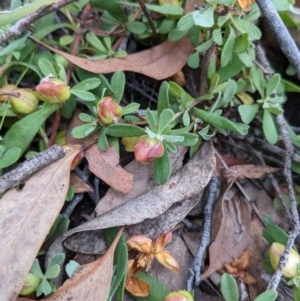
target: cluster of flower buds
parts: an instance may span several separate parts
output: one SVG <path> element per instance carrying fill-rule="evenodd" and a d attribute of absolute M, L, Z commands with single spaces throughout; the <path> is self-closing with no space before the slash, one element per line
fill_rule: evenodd
<path fill-rule="evenodd" d="M 36 86 L 36 90 L 38 98 L 43 101 L 48 103 L 57 104 L 61 104 L 68 100 L 71 96 L 70 87 L 66 85 L 67 84 L 51 75 L 49 75 L 41 80 L 39 84 Z"/>
<path fill-rule="evenodd" d="M 292 278 L 296 276 L 297 274 L 298 267 L 300 264 L 300 256 L 298 252 L 293 249 L 292 249 L 288 256 L 288 260 L 283 270 L 283 275 L 287 278 Z M 276 270 L 279 264 L 280 257 L 285 247 L 284 245 L 276 242 L 274 242 L 271 246 L 269 252 L 269 256 L 271 265 L 274 270 Z"/>
<path fill-rule="evenodd" d="M 134 147 L 134 151 L 135 161 L 143 163 L 147 163 L 152 160 L 157 159 L 163 156 L 165 150 L 164 147 L 163 142 L 155 138 L 151 138 L 146 135 L 141 137 L 135 145 Z"/>
<path fill-rule="evenodd" d="M 109 125 L 115 123 L 117 123 L 122 116 L 122 107 L 115 101 L 113 97 L 109 96 L 107 96 L 102 98 L 99 102 L 97 106 L 97 112 L 100 123 L 104 125 Z"/>
<path fill-rule="evenodd" d="M 194 299 L 192 295 L 187 291 L 183 290 L 179 290 L 179 291 L 172 292 L 170 293 L 166 296 L 164 301 L 194 301 Z"/>

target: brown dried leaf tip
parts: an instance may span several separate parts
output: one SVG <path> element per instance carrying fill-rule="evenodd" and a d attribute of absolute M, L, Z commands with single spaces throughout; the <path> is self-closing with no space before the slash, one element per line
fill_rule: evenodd
<path fill-rule="evenodd" d="M 250 254 L 249 250 L 245 249 L 243 252 L 239 257 L 234 259 L 231 263 L 225 263 L 224 266 L 226 271 L 230 274 L 239 278 L 239 280 L 245 283 L 246 284 L 255 284 L 257 283 L 256 279 L 251 276 L 247 271 L 247 270 L 249 266 Z"/>
<path fill-rule="evenodd" d="M 133 236 L 127 240 L 128 249 L 138 252 L 137 256 L 133 260 L 129 260 L 127 280 L 126 281 L 126 289 L 132 294 L 136 296 L 146 296 L 150 293 L 145 283 L 141 283 L 141 280 L 136 277 L 135 275 L 138 271 L 143 269 L 147 271 L 150 269 L 153 259 L 156 258 L 162 265 L 170 270 L 175 272 L 179 271 L 179 265 L 175 259 L 169 251 L 165 250 L 165 246 L 170 242 L 172 237 L 172 233 L 168 232 L 153 241 L 153 240 L 143 235 L 137 235 Z"/>
<path fill-rule="evenodd" d="M 251 4 L 256 2 L 254 1 L 256 0 L 238 0 L 238 3 L 241 8 L 245 11 L 249 11 L 250 9 Z"/>

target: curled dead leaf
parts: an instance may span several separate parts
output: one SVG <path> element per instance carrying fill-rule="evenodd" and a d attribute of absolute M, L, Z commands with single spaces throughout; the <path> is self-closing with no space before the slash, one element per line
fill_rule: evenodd
<path fill-rule="evenodd" d="M 224 266 L 225 270 L 232 275 L 238 277 L 240 281 L 244 282 L 246 284 L 256 284 L 256 279 L 250 275 L 247 271 L 247 270 L 249 266 L 250 258 L 250 254 L 249 250 L 245 249 L 241 255 L 237 258 L 236 258 L 230 263 L 225 263 Z"/>

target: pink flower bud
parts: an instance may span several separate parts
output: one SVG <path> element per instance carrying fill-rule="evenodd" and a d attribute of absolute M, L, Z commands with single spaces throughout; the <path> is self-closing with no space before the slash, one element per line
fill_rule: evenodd
<path fill-rule="evenodd" d="M 97 109 L 98 117 L 100 121 L 103 125 L 108 125 L 113 123 L 117 123 L 120 118 L 121 118 L 122 114 L 122 107 L 110 96 L 106 96 L 100 100 L 97 106 Z"/>
<path fill-rule="evenodd" d="M 134 153 L 136 162 L 146 163 L 154 159 L 157 159 L 163 156 L 164 152 L 164 147 L 163 143 L 159 140 L 155 138 L 150 138 L 147 136 L 142 136 L 142 137 L 136 144 L 134 148 Z"/>
<path fill-rule="evenodd" d="M 164 301 L 194 301 L 193 296 L 188 292 L 184 290 L 180 290 L 178 291 L 172 292 L 170 293 L 166 296 Z"/>
<path fill-rule="evenodd" d="M 50 76 L 47 77 L 43 79 L 42 79 L 40 83 L 36 86 L 36 90 L 40 99 L 45 102 L 54 104 L 55 103 L 59 103 L 57 104 L 63 103 L 69 99 L 71 95 L 70 88 L 63 82 L 57 79 Z"/>
<path fill-rule="evenodd" d="M 31 113 L 37 109 L 39 101 L 35 94 L 33 90 L 21 88 L 17 88 L 13 90 L 12 90 L 10 94 L 11 94 L 9 98 L 9 102 L 12 107 L 13 110 L 17 113 L 26 115 Z"/>
<path fill-rule="evenodd" d="M 288 260 L 283 271 L 283 275 L 288 278 L 293 278 L 297 273 L 297 267 L 300 263 L 300 255 L 293 249 L 292 249 L 288 256 Z M 285 247 L 284 245 L 276 242 L 274 242 L 271 246 L 269 252 L 269 256 L 271 265 L 274 270 L 276 270 L 279 264 L 279 260 L 282 253 Z"/>

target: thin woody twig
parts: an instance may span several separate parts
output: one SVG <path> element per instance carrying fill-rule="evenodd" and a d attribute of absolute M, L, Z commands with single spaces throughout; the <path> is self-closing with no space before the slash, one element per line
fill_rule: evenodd
<path fill-rule="evenodd" d="M 292 219 L 290 222 L 292 225 L 292 229 L 289 233 L 287 242 L 285 248 L 280 257 L 279 262 L 278 268 L 272 276 L 267 288 L 270 289 L 277 290 L 282 276 L 283 270 L 287 262 L 289 253 L 294 245 L 296 239 L 300 232 L 300 224 L 296 201 L 291 168 L 294 149 L 288 134 L 287 125 L 283 114 L 279 114 L 276 119 L 285 149 L 284 171 L 284 175 L 286 179 L 287 186 L 290 199 L 290 215 Z M 257 46 L 257 56 L 264 68 L 268 70 L 273 71 L 261 46 Z M 300 74 L 300 68 L 299 70 L 299 76 Z M 299 62 L 300 65 L 300 59 Z"/>
<path fill-rule="evenodd" d="M 275 8 L 271 0 L 256 0 L 258 5 L 269 25 L 272 31 L 273 31 L 281 49 L 284 54 L 293 67 L 295 68 L 298 79 L 300 80 L 300 53 L 298 48 L 295 42 L 287 29 L 278 13 Z M 271 68 L 266 68 L 269 69 Z"/>
<path fill-rule="evenodd" d="M 193 291 L 193 284 L 195 283 L 196 286 L 199 286 L 201 281 L 201 266 L 205 252 L 210 243 L 210 238 L 212 219 L 213 206 L 217 198 L 219 184 L 219 180 L 217 176 L 212 176 L 208 186 L 208 193 L 207 202 L 204 211 L 204 222 L 202 238 L 197 250 L 196 254 L 188 272 L 187 285 L 187 291 Z"/>
<path fill-rule="evenodd" d="M 63 148 L 57 145 L 53 145 L 53 146 L 46 150 L 39 153 L 35 156 L 25 161 L 9 172 L 0 177 L 0 194 L 11 188 L 15 187 L 21 184 L 31 175 L 42 168 L 59 159 L 64 156 L 64 152 Z"/>
<path fill-rule="evenodd" d="M 50 13 L 51 12 L 55 11 L 64 6 L 68 4 L 77 1 L 75 0 L 60 0 L 55 3 L 51 5 L 48 6 L 44 6 L 40 8 L 35 12 L 23 18 L 18 21 L 2 34 L 0 36 L 0 44 L 7 42 L 10 38 L 14 37 L 19 36 L 24 32 L 27 27 L 38 19 Z"/>

